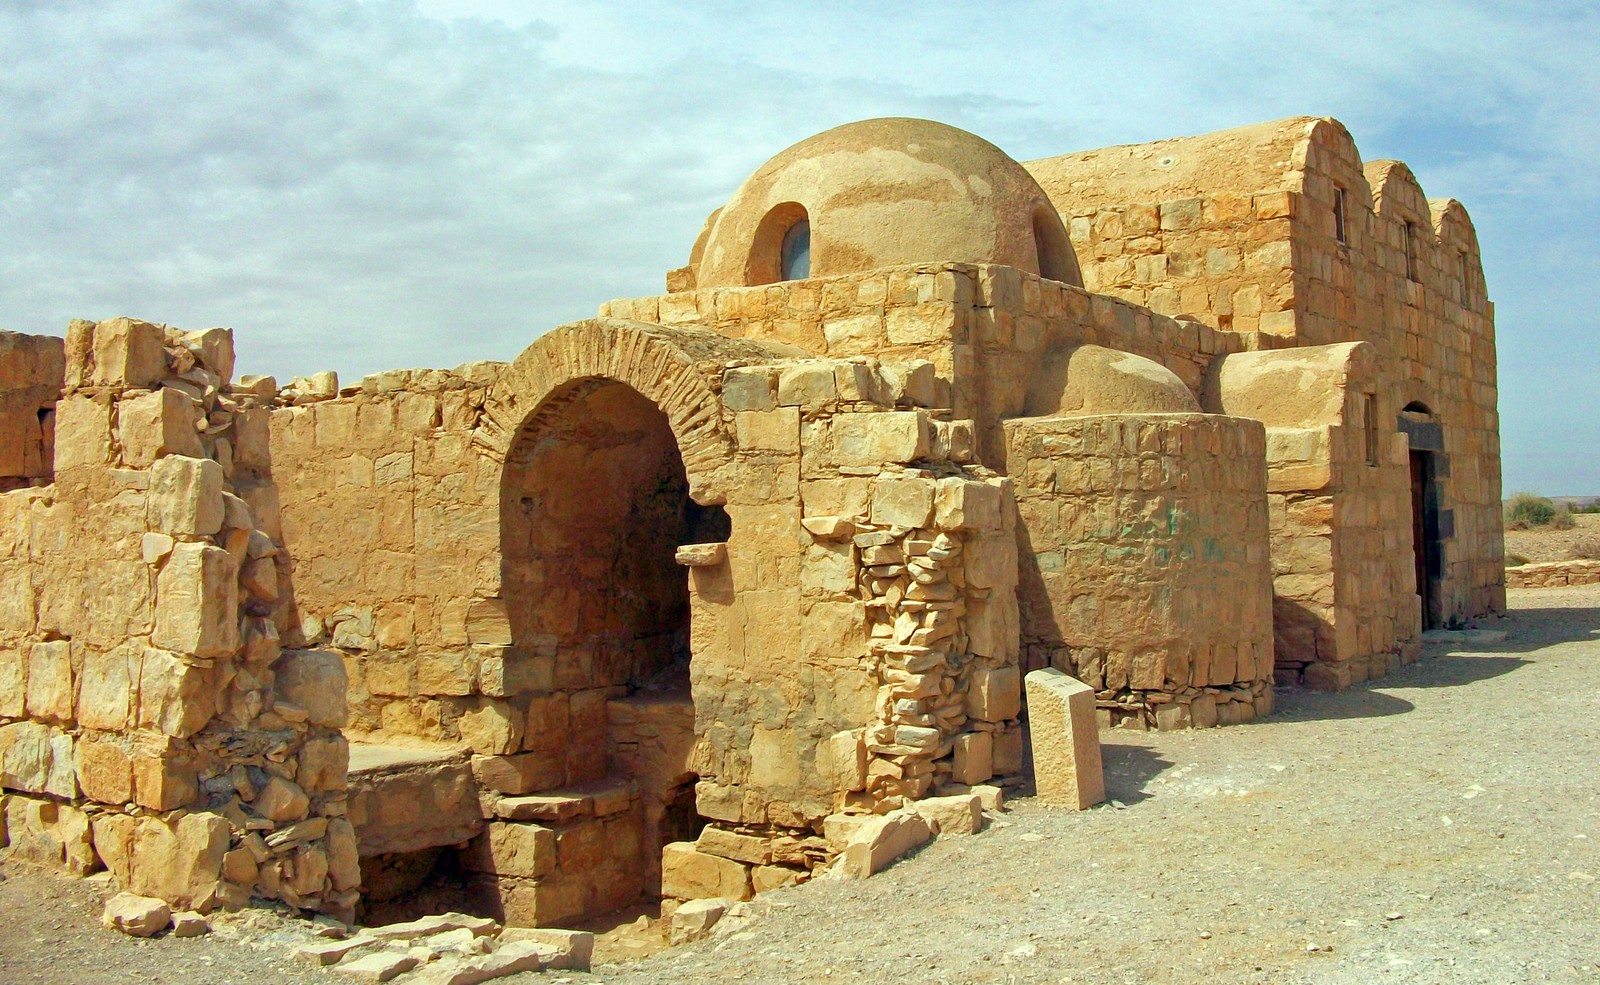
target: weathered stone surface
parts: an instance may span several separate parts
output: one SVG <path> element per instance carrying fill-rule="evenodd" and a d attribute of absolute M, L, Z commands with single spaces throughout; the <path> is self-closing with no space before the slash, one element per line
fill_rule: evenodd
<path fill-rule="evenodd" d="M 359 950 L 371 947 L 378 943 L 378 939 L 363 933 L 343 940 L 324 941 L 301 945 L 295 949 L 294 955 L 297 959 L 319 967 L 337 964 L 348 955 Z"/>
<path fill-rule="evenodd" d="M 1083 810 L 1105 800 L 1105 788 L 1093 689 L 1057 669 L 1047 668 L 1029 673 L 1026 679 L 1037 795 L 1043 803 Z"/>
<path fill-rule="evenodd" d="M 860 824 L 849 837 L 838 865 L 842 874 L 854 878 L 866 878 L 885 868 L 896 859 L 925 843 L 933 836 L 933 829 L 923 816 L 911 810 L 902 809 L 880 816 L 876 816 Z"/>
<path fill-rule="evenodd" d="M 183 938 L 201 936 L 210 932 L 210 926 L 205 916 L 199 913 L 191 911 L 181 911 L 171 914 L 172 937 Z"/>
<path fill-rule="evenodd" d="M 557 864 L 557 840 L 555 831 L 540 824 L 493 822 L 485 825 L 485 831 L 467 847 L 463 862 L 471 870 L 527 878 L 535 878 L 549 874 Z"/>
<path fill-rule="evenodd" d="M 102 924 L 107 927 L 133 937 L 149 937 L 167 928 L 172 923 L 172 913 L 168 904 L 160 899 L 120 892 L 107 902 L 102 917 Z"/>
<path fill-rule="evenodd" d="M 274 666 L 277 699 L 306 710 L 310 725 L 338 729 L 346 725 L 348 677 L 343 658 L 335 652 L 318 650 L 295 650 L 285 652 Z"/>
<path fill-rule="evenodd" d="M 924 415 L 914 411 L 865 414 L 841 414 L 832 419 L 833 456 L 837 464 L 845 466 L 874 466 L 886 463 L 906 463 L 928 457 L 930 447 L 928 423 Z"/>
<path fill-rule="evenodd" d="M 139 663 L 138 708 L 137 719 L 141 727 L 155 729 L 178 738 L 185 738 L 201 730 L 214 714 L 217 695 L 212 684 L 212 675 L 205 669 L 164 650 L 146 649 Z"/>
<path fill-rule="evenodd" d="M 155 628 L 151 638 L 156 646 L 180 653 L 205 658 L 230 655 L 239 648 L 237 563 L 227 551 L 209 544 L 178 543 L 158 574 Z"/>
<path fill-rule="evenodd" d="M 976 794 L 967 794 L 927 798 L 911 803 L 910 808 L 923 817 L 938 837 L 976 834 L 983 828 L 982 799 Z"/>
<path fill-rule="evenodd" d="M 675 946 L 696 940 L 707 935 L 727 912 L 730 901 L 722 898 L 689 899 L 674 910 L 668 921 L 668 933 L 669 943 Z"/>
<path fill-rule="evenodd" d="M 722 897 L 736 901 L 749 899 L 753 895 L 749 867 L 738 862 L 697 851 L 693 842 L 679 842 L 666 845 L 662 856 L 662 895 L 688 899 Z"/>
<path fill-rule="evenodd" d="M 295 821 L 305 817 L 309 806 L 309 799 L 301 787 L 289 780 L 276 776 L 269 779 L 256 795 L 251 807 L 259 815 L 269 820 L 277 822 Z"/>
<path fill-rule="evenodd" d="M 124 465 L 137 468 L 148 467 L 161 457 L 175 455 L 196 459 L 204 458 L 205 453 L 195 426 L 198 410 L 192 398 L 174 389 L 164 388 L 123 402 L 118 409 L 119 437 Z"/>
<path fill-rule="evenodd" d="M 225 512 L 223 497 L 224 474 L 222 467 L 213 460 L 172 455 L 158 459 L 151 468 L 148 507 L 149 524 L 154 531 L 173 535 L 212 536 L 222 528 Z"/>
<path fill-rule="evenodd" d="M 369 982 L 380 983 L 389 981 L 423 964 L 423 958 L 417 954 L 383 951 L 357 956 L 336 965 L 337 971 L 359 982 Z"/>
<path fill-rule="evenodd" d="M 594 934 L 586 931 L 534 928 L 506 927 L 500 934 L 500 940 L 507 943 L 526 941 L 542 944 L 555 949 L 556 954 L 545 963 L 547 969 L 590 971 L 595 941 Z"/>
<path fill-rule="evenodd" d="M 71 645 L 66 639 L 35 644 L 30 648 L 27 665 L 26 705 L 28 714 L 33 718 L 61 723 L 72 721 L 74 714 L 74 694 L 71 649 Z"/>
<path fill-rule="evenodd" d="M 11 790 L 47 794 L 69 800 L 75 798 L 78 792 L 71 736 L 41 723 L 22 721 L 0 726 L 0 784 Z"/>
<path fill-rule="evenodd" d="M 484 700 L 477 709 L 463 714 L 457 723 L 461 738 L 475 753 L 483 755 L 502 755 L 514 753 L 522 747 L 524 719 L 522 711 L 508 701 Z"/>
<path fill-rule="evenodd" d="M 561 785 L 565 777 L 565 766 L 563 761 L 553 761 L 550 756 L 540 753 L 525 753 L 512 755 L 473 756 L 471 769 L 481 785 L 507 795 L 527 794 Z"/>
<path fill-rule="evenodd" d="M 123 317 L 97 322 L 93 329 L 93 369 L 92 382 L 103 385 L 142 387 L 158 382 L 167 374 L 168 368 L 161 327 L 152 324 Z"/>
<path fill-rule="evenodd" d="M 499 924 L 491 919 L 455 912 L 448 912 L 444 914 L 426 916 L 411 921 L 368 928 L 364 931 L 366 935 L 381 941 L 408 941 L 458 929 L 466 929 L 478 936 L 491 936 L 499 930 Z"/>
<path fill-rule="evenodd" d="M 120 882 L 136 893 L 166 900 L 179 907 L 189 907 L 213 894 L 220 877 L 222 860 L 229 847 L 229 825 L 224 817 L 209 813 L 190 813 L 171 820 L 149 817 L 136 820 L 125 856 L 126 873 L 112 869 Z"/>

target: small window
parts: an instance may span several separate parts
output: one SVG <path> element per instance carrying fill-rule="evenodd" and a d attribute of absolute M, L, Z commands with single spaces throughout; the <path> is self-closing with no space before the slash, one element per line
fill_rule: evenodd
<path fill-rule="evenodd" d="M 1380 464 L 1377 394 L 1368 393 L 1364 395 L 1364 417 L 1363 426 L 1364 432 L 1366 465 L 1375 467 Z"/>
<path fill-rule="evenodd" d="M 1417 228 L 1415 224 L 1409 221 L 1404 224 L 1404 242 L 1407 277 L 1413 281 L 1420 281 L 1417 240 Z"/>
<path fill-rule="evenodd" d="M 1466 251 L 1459 251 L 1457 257 L 1460 286 L 1460 303 L 1463 307 L 1468 306 L 1470 297 L 1469 284 L 1469 268 L 1468 257 Z"/>
<path fill-rule="evenodd" d="M 781 244 L 780 273 L 780 280 L 794 280 L 805 279 L 810 276 L 810 238 L 809 221 L 803 218 L 791 225 L 785 233 Z"/>
<path fill-rule="evenodd" d="M 1333 207 L 1334 217 L 1334 225 L 1336 240 L 1341 244 L 1347 244 L 1346 209 L 1346 193 L 1343 188 L 1335 186 Z"/>

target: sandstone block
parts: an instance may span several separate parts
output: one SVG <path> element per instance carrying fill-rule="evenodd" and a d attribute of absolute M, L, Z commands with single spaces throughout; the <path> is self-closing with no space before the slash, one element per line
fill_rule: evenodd
<path fill-rule="evenodd" d="M 107 902 L 102 917 L 102 924 L 107 927 L 133 937 L 149 937 L 167 928 L 171 922 L 171 909 L 164 900 L 127 893 L 119 893 Z"/>
<path fill-rule="evenodd" d="M 880 478 L 872 484 L 871 519 L 873 523 L 889 526 L 922 527 L 926 525 L 932 512 L 935 486 L 931 481 L 909 478 Z"/>
<path fill-rule="evenodd" d="M 912 810 L 901 809 L 882 816 L 876 816 L 861 824 L 848 841 L 839 864 L 844 875 L 854 878 L 866 878 L 885 868 L 896 859 L 925 843 L 932 837 L 933 831 L 926 819 Z"/>
<path fill-rule="evenodd" d="M 713 567 L 721 564 L 727 560 L 727 544 L 719 543 L 690 544 L 677 547 L 675 554 L 676 563 L 688 567 Z"/>
<path fill-rule="evenodd" d="M 74 693 L 70 642 L 65 640 L 36 643 L 30 648 L 27 667 L 26 702 L 27 713 L 33 718 L 57 722 L 70 722 L 74 715 Z"/>
<path fill-rule="evenodd" d="M 316 966 L 323 967 L 336 964 L 349 954 L 360 949 L 370 947 L 377 943 L 376 938 L 361 934 L 347 939 L 313 943 L 300 946 L 294 952 L 295 958 Z"/>
<path fill-rule="evenodd" d="M 951 778 L 953 782 L 971 785 L 985 782 L 994 775 L 993 762 L 993 741 L 991 732 L 975 731 L 957 736 L 954 746 L 953 768 Z"/>
<path fill-rule="evenodd" d="M 508 645 L 512 643 L 510 623 L 506 612 L 504 599 L 499 598 L 474 599 L 468 607 L 466 619 L 466 630 L 469 643 L 484 645 Z"/>
<path fill-rule="evenodd" d="M 382 983 L 388 981 L 423 964 L 423 957 L 414 954 L 385 951 L 364 955 L 339 963 L 336 970 L 360 982 Z"/>
<path fill-rule="evenodd" d="M 590 797 L 554 794 L 500 798 L 493 803 L 494 816 L 507 820 L 528 821 L 541 821 L 558 824 L 565 824 L 577 818 L 590 815 L 593 809 Z"/>
<path fill-rule="evenodd" d="M 685 899 L 701 899 L 719 897 L 737 901 L 750 899 L 753 894 L 749 867 L 741 863 L 697 851 L 694 842 L 678 842 L 665 845 L 662 856 L 662 895 Z"/>
<path fill-rule="evenodd" d="M 510 755 L 474 755 L 472 761 L 472 771 L 481 785 L 504 794 L 515 795 L 528 794 L 558 786 L 565 780 L 565 761 L 539 752 Z"/>
<path fill-rule="evenodd" d="M 838 400 L 833 363 L 829 362 L 808 362 L 780 367 L 778 374 L 778 405 L 783 406 L 796 406 L 808 409 L 821 409 L 834 403 Z"/>
<path fill-rule="evenodd" d="M 212 675 L 204 669 L 163 650 L 146 649 L 139 666 L 139 694 L 137 720 L 141 727 L 156 729 L 175 738 L 186 738 L 201 730 L 215 713 L 217 695 L 212 683 Z"/>
<path fill-rule="evenodd" d="M 988 668 L 977 668 L 972 671 L 966 701 L 967 714 L 974 719 L 993 722 L 1005 721 L 1018 717 L 1021 709 L 1021 685 L 1019 669 L 1013 665 Z"/>
<path fill-rule="evenodd" d="M 135 468 L 146 468 L 163 456 L 176 455 L 198 460 L 204 458 L 205 452 L 195 425 L 198 417 L 198 408 L 190 397 L 175 389 L 163 388 L 148 394 L 123 401 L 118 411 L 118 425 L 123 465 Z"/>
<path fill-rule="evenodd" d="M 924 818 L 938 837 L 977 834 L 983 826 L 982 799 L 977 793 L 929 798 L 911 803 L 910 808 Z"/>
<path fill-rule="evenodd" d="M 180 911 L 172 914 L 171 922 L 172 930 L 172 936 L 176 938 L 186 938 L 200 936 L 210 932 L 210 927 L 206 918 L 201 913 L 190 911 Z"/>
<path fill-rule="evenodd" d="M 128 850 L 129 888 L 132 892 L 162 899 L 179 906 L 189 907 L 213 893 L 220 877 L 223 858 L 229 847 L 229 824 L 221 815 L 209 813 L 189 813 L 172 820 L 150 817 L 137 820 Z"/>
<path fill-rule="evenodd" d="M 669 943 L 675 946 L 702 938 L 707 935 L 727 912 L 730 901 L 720 898 L 689 899 L 675 910 L 669 919 Z"/>
<path fill-rule="evenodd" d="M 16 645 L 0 647 L 0 716 L 11 718 L 20 718 L 26 715 L 26 662 L 23 649 Z"/>
<path fill-rule="evenodd" d="M 344 892 L 358 888 L 361 881 L 358 840 L 352 823 L 347 818 L 334 818 L 329 821 L 325 843 L 328 860 L 328 875 L 335 892 Z"/>
<path fill-rule="evenodd" d="M 462 715 L 457 724 L 462 740 L 476 753 L 483 755 L 502 755 L 514 753 L 522 746 L 524 721 L 522 712 L 509 702 L 485 699 L 478 708 Z"/>
<path fill-rule="evenodd" d="M 3 797 L 4 823 L 12 857 L 51 867 L 59 868 L 76 875 L 86 875 L 99 868 L 99 860 L 94 850 L 91 823 L 86 812 L 72 806 L 20 796 Z"/>
<path fill-rule="evenodd" d="M 727 410 L 735 412 L 760 412 L 772 410 L 777 406 L 774 395 L 771 369 L 763 367 L 741 367 L 724 371 L 723 379 L 722 402 Z"/>
<path fill-rule="evenodd" d="M 508 943 L 526 941 L 542 944 L 554 948 L 557 954 L 544 965 L 549 969 L 590 971 L 595 939 L 592 932 L 557 929 L 506 927 L 500 934 L 500 941 Z"/>
<path fill-rule="evenodd" d="M 706 825 L 695 843 L 696 851 L 754 865 L 764 865 L 771 863 L 771 848 L 767 839 L 731 831 L 712 825 Z"/>
<path fill-rule="evenodd" d="M 297 783 L 274 775 L 258 792 L 250 807 L 260 816 L 275 822 L 297 821 L 305 817 L 309 808 L 309 798 Z"/>
<path fill-rule="evenodd" d="M 935 525 L 943 530 L 969 529 L 981 531 L 997 531 L 1002 529 L 1004 496 L 1004 487 L 1001 481 L 975 481 L 954 477 L 938 480 L 935 507 Z"/>
<path fill-rule="evenodd" d="M 231 381 L 235 363 L 233 330 L 225 328 L 210 328 L 181 334 L 181 343 L 192 352 L 198 363 L 215 374 L 224 386 Z"/>
<path fill-rule="evenodd" d="M 1028 673 L 1026 679 L 1036 787 L 1041 802 L 1082 810 L 1105 801 L 1104 777 L 1095 710 L 1095 695 L 1091 688 L 1057 669 L 1047 668 Z"/>
<path fill-rule="evenodd" d="M 557 865 L 557 839 L 555 831 L 542 825 L 530 823 L 490 822 L 485 829 L 468 847 L 464 863 L 472 871 L 527 878 L 536 878 L 549 874 Z"/>
<path fill-rule="evenodd" d="M 216 461 L 173 455 L 156 460 L 150 471 L 148 518 L 152 530 L 168 534 L 194 536 L 212 536 L 222 528 L 225 515 L 223 495 L 224 472 Z"/>
<path fill-rule="evenodd" d="M 459 929 L 468 929 L 478 936 L 493 936 L 500 927 L 494 920 L 453 911 L 442 914 L 425 916 L 414 920 L 368 928 L 364 933 L 375 939 L 385 941 L 409 941 Z"/>
<path fill-rule="evenodd" d="M 72 736 L 37 722 L 19 721 L 0 727 L 0 784 L 11 790 L 52 795 L 66 799 L 74 799 L 78 793 Z"/>
<path fill-rule="evenodd" d="M 847 792 L 865 789 L 868 753 L 862 736 L 853 730 L 835 734 L 818 747 L 816 761 L 820 777 L 831 789 L 841 792 Z"/>
<path fill-rule="evenodd" d="M 735 429 L 737 444 L 741 451 L 775 453 L 785 455 L 798 455 L 800 450 L 799 407 L 781 407 L 771 411 L 761 412 L 740 412 L 735 417 Z"/>
<path fill-rule="evenodd" d="M 94 384 L 115 386 L 144 387 L 158 382 L 168 373 L 163 331 L 159 326 L 125 317 L 120 317 L 97 323 L 93 330 L 93 351 L 94 367 L 91 379 Z"/>
<path fill-rule="evenodd" d="M 866 466 L 890 463 L 905 463 L 928 458 L 931 446 L 931 431 L 928 420 L 922 413 L 914 411 L 843 414 L 832 417 L 830 424 L 835 464 L 843 466 Z"/>
<path fill-rule="evenodd" d="M 132 762 L 128 751 L 114 737 L 85 732 L 75 744 L 75 767 L 80 787 L 85 798 L 104 804 L 121 805 L 133 801 L 133 785 Z"/>
<path fill-rule="evenodd" d="M 276 698 L 307 711 L 309 724 L 337 729 L 345 726 L 348 716 L 347 692 L 348 678 L 343 658 L 336 652 L 319 650 L 292 650 L 285 652 L 274 665 Z"/>
<path fill-rule="evenodd" d="M 103 466 L 110 461 L 112 448 L 111 409 L 107 402 L 79 394 L 62 399 L 57 403 L 55 413 L 54 446 L 54 468 L 58 473 L 85 466 Z"/>

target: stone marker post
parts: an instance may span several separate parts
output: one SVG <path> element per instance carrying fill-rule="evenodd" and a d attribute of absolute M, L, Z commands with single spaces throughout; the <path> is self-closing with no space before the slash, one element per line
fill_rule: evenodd
<path fill-rule="evenodd" d="M 1095 693 L 1091 688 L 1060 670 L 1046 668 L 1026 674 L 1025 682 L 1037 796 L 1046 804 L 1067 806 L 1075 810 L 1082 810 L 1105 801 L 1104 777 L 1095 711 Z"/>

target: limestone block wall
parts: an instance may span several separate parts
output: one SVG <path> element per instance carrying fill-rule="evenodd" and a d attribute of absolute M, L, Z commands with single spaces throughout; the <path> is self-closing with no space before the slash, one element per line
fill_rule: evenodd
<path fill-rule="evenodd" d="M 1462 619 L 1503 608 L 1503 550 L 1493 305 L 1488 301 L 1476 235 L 1465 209 L 1452 199 L 1428 199 L 1406 165 L 1393 161 L 1363 162 L 1351 135 L 1336 120 L 1300 118 L 1136 147 L 1112 148 L 1029 163 L 1070 227 L 1088 288 L 1233 331 L 1260 330 L 1293 345 L 1312 346 L 1367 340 L 1378 349 L 1386 432 L 1400 409 L 1416 401 L 1443 429 L 1448 467 L 1439 476 L 1446 527 L 1440 620 Z"/>
<path fill-rule="evenodd" d="M 60 338 L 0 332 L 0 491 L 48 484 L 53 466 L 54 406 L 60 394 L 65 372 L 64 342 Z"/>
<path fill-rule="evenodd" d="M 1023 414 L 1030 382 L 1049 350 L 1090 343 L 1143 356 L 1168 368 L 1197 393 L 1212 360 L 1221 354 L 1287 345 L 1287 341 L 1268 334 L 1220 330 L 1199 320 L 1170 318 L 1121 297 L 1091 292 L 997 264 L 923 264 L 853 275 L 744 288 L 703 289 L 650 298 L 615 300 L 602 306 L 602 314 L 657 319 L 671 325 L 701 325 L 728 337 L 777 340 L 829 357 L 872 356 L 893 376 L 903 381 L 908 401 L 919 406 L 948 409 L 954 418 L 975 421 L 977 461 L 1003 470 L 1006 454 L 1000 421 Z"/>
<path fill-rule="evenodd" d="M 1535 563 L 1508 567 L 1506 571 L 1506 587 L 1511 588 L 1537 588 L 1595 584 L 1600 582 L 1600 561 L 1586 560 Z"/>
<path fill-rule="evenodd" d="M 1201 395 L 1207 409 L 1262 420 L 1266 426 L 1267 485 L 1271 527 L 1277 674 L 1280 683 L 1336 688 L 1385 673 L 1391 665 L 1414 658 L 1421 627 L 1413 561 L 1407 436 L 1387 429 L 1394 412 L 1376 348 L 1367 342 L 1228 355 L 1215 363 Z"/>
<path fill-rule="evenodd" d="M 284 541 L 293 560 L 292 620 L 284 629 L 291 645 L 330 647 L 343 654 L 350 677 L 350 734 L 381 738 L 389 734 L 445 741 L 461 739 L 461 718 L 496 714 L 480 684 L 501 671 L 507 631 L 503 609 L 496 605 L 501 576 L 499 533 L 500 469 L 470 447 L 486 392 L 500 366 L 484 362 L 455 370 L 395 371 L 366 377 L 358 386 L 320 396 L 287 387 L 279 393 L 269 415 L 272 469 L 278 487 Z"/>
<path fill-rule="evenodd" d="M 7 835 L 23 856 L 85 872 L 104 865 L 126 889 L 198 908 L 241 905 L 252 895 L 339 914 L 350 914 L 359 881 L 354 833 L 346 818 L 343 672 L 328 654 L 281 655 L 277 622 L 283 599 L 271 493 L 258 393 L 232 382 L 232 336 L 225 330 L 185 333 L 130 319 L 72 323 L 64 347 L 64 382 L 56 411 L 53 483 L 0 494 L 0 784 L 4 786 Z"/>
<path fill-rule="evenodd" d="M 1152 414 L 1015 420 L 1005 423 L 1019 514 L 1021 628 L 1025 670 L 1053 665 L 1095 688 L 1103 722 L 1113 726 L 1169 729 L 1241 722 L 1271 711 L 1273 658 L 1271 570 L 1269 564 L 1264 430 L 1257 421 L 1202 414 Z"/>

